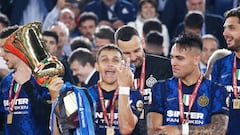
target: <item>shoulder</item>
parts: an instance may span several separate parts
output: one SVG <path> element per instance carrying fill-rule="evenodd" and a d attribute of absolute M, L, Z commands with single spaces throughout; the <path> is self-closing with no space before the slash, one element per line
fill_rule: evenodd
<path fill-rule="evenodd" d="M 206 13 L 205 15 L 206 21 L 209 20 L 221 21 L 222 23 L 224 20 L 224 18 L 222 16 L 214 14 Z"/>
<path fill-rule="evenodd" d="M 219 52 L 214 52 L 210 60 L 213 61 L 214 61 L 214 58 L 216 62 L 223 62 L 232 61 L 232 60 L 234 57 L 234 53 L 233 53 L 229 51 L 227 49 L 225 53 L 223 49 L 220 49 L 223 51 L 220 51 L 216 50 Z"/>
<path fill-rule="evenodd" d="M 174 84 L 178 81 L 177 78 L 173 77 L 163 80 L 159 80 L 153 85 L 152 89 L 158 89 L 160 87 L 164 87 L 168 86 L 172 84 Z"/>
<path fill-rule="evenodd" d="M 166 57 L 156 55 L 150 54 L 146 54 L 146 62 L 159 62 L 159 61 L 163 62 L 170 63 L 170 59 L 169 59 Z"/>

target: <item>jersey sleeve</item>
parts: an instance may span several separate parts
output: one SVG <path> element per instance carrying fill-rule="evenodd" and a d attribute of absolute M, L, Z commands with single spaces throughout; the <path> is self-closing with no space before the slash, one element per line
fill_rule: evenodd
<path fill-rule="evenodd" d="M 142 113 L 144 105 L 143 102 L 143 97 L 138 90 L 132 90 L 131 88 L 130 95 L 130 105 L 133 113 L 139 118 L 141 113 Z"/>

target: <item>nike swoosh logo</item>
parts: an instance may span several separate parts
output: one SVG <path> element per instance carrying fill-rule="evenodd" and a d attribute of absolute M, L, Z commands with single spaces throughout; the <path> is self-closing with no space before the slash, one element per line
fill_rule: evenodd
<path fill-rule="evenodd" d="M 170 101 L 177 99 L 176 97 L 172 98 L 168 98 L 165 100 Z"/>
<path fill-rule="evenodd" d="M 226 75 L 221 75 L 221 78 L 224 78 L 232 74 L 224 74 Z"/>

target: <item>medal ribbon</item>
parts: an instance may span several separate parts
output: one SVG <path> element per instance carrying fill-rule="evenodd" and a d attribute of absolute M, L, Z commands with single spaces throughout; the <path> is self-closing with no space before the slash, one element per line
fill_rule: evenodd
<path fill-rule="evenodd" d="M 235 98 L 239 98 L 240 94 L 239 90 L 238 92 L 237 83 L 236 75 L 237 65 L 237 60 L 235 59 L 237 59 L 235 55 L 233 63 L 232 76 L 232 85 Z"/>
<path fill-rule="evenodd" d="M 114 115 L 114 108 L 116 99 L 118 95 L 118 89 L 115 90 L 114 95 L 112 99 L 112 102 L 110 110 L 110 122 L 109 122 L 107 114 L 107 112 L 104 102 L 104 98 L 102 90 L 100 84 L 100 82 L 98 82 L 98 90 L 100 101 L 100 105 L 101 103 L 102 110 L 104 117 L 104 119 L 106 123 L 108 126 L 112 126 L 113 125 Z"/>
<path fill-rule="evenodd" d="M 178 81 L 178 97 L 179 101 L 180 115 L 180 121 L 183 123 L 187 122 L 189 119 L 189 114 L 193 105 L 194 102 L 196 98 L 197 94 L 198 91 L 203 78 L 203 75 L 199 75 L 201 76 L 199 77 L 197 83 L 191 96 L 190 97 L 189 102 L 190 102 L 189 104 L 187 117 L 186 118 L 188 119 L 184 119 L 184 112 L 183 97 L 182 88 L 182 84 L 180 78 Z"/>
<path fill-rule="evenodd" d="M 14 83 L 14 79 L 12 79 L 9 91 L 9 95 L 8 99 L 9 105 L 9 111 L 12 112 L 14 108 L 15 102 L 16 104 L 16 99 L 18 98 L 20 91 L 20 90 L 22 86 L 23 85 L 19 85 L 19 87 L 16 86 L 15 88 L 17 88 L 16 93 L 13 99 L 12 98 L 13 89 L 14 85 L 13 87 Z"/>
<path fill-rule="evenodd" d="M 145 68 L 146 63 L 145 65 L 146 61 L 144 56 L 143 58 L 142 69 L 141 68 L 140 82 L 140 86 L 139 90 L 142 96 L 144 96 L 144 86 L 145 76 L 145 72 L 146 66 Z M 136 90 L 137 88 L 138 90 L 138 85 L 134 84 Z M 139 83 L 137 80 L 136 82 L 133 83 Z"/>

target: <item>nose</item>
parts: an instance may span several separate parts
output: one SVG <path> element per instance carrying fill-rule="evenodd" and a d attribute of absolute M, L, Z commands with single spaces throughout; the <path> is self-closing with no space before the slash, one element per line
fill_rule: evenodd
<path fill-rule="evenodd" d="M 172 56 L 171 61 L 171 63 L 172 67 L 176 65 L 176 61 Z"/>
<path fill-rule="evenodd" d="M 224 28 L 223 35 L 224 37 L 227 36 L 228 32 L 227 28 Z"/>

